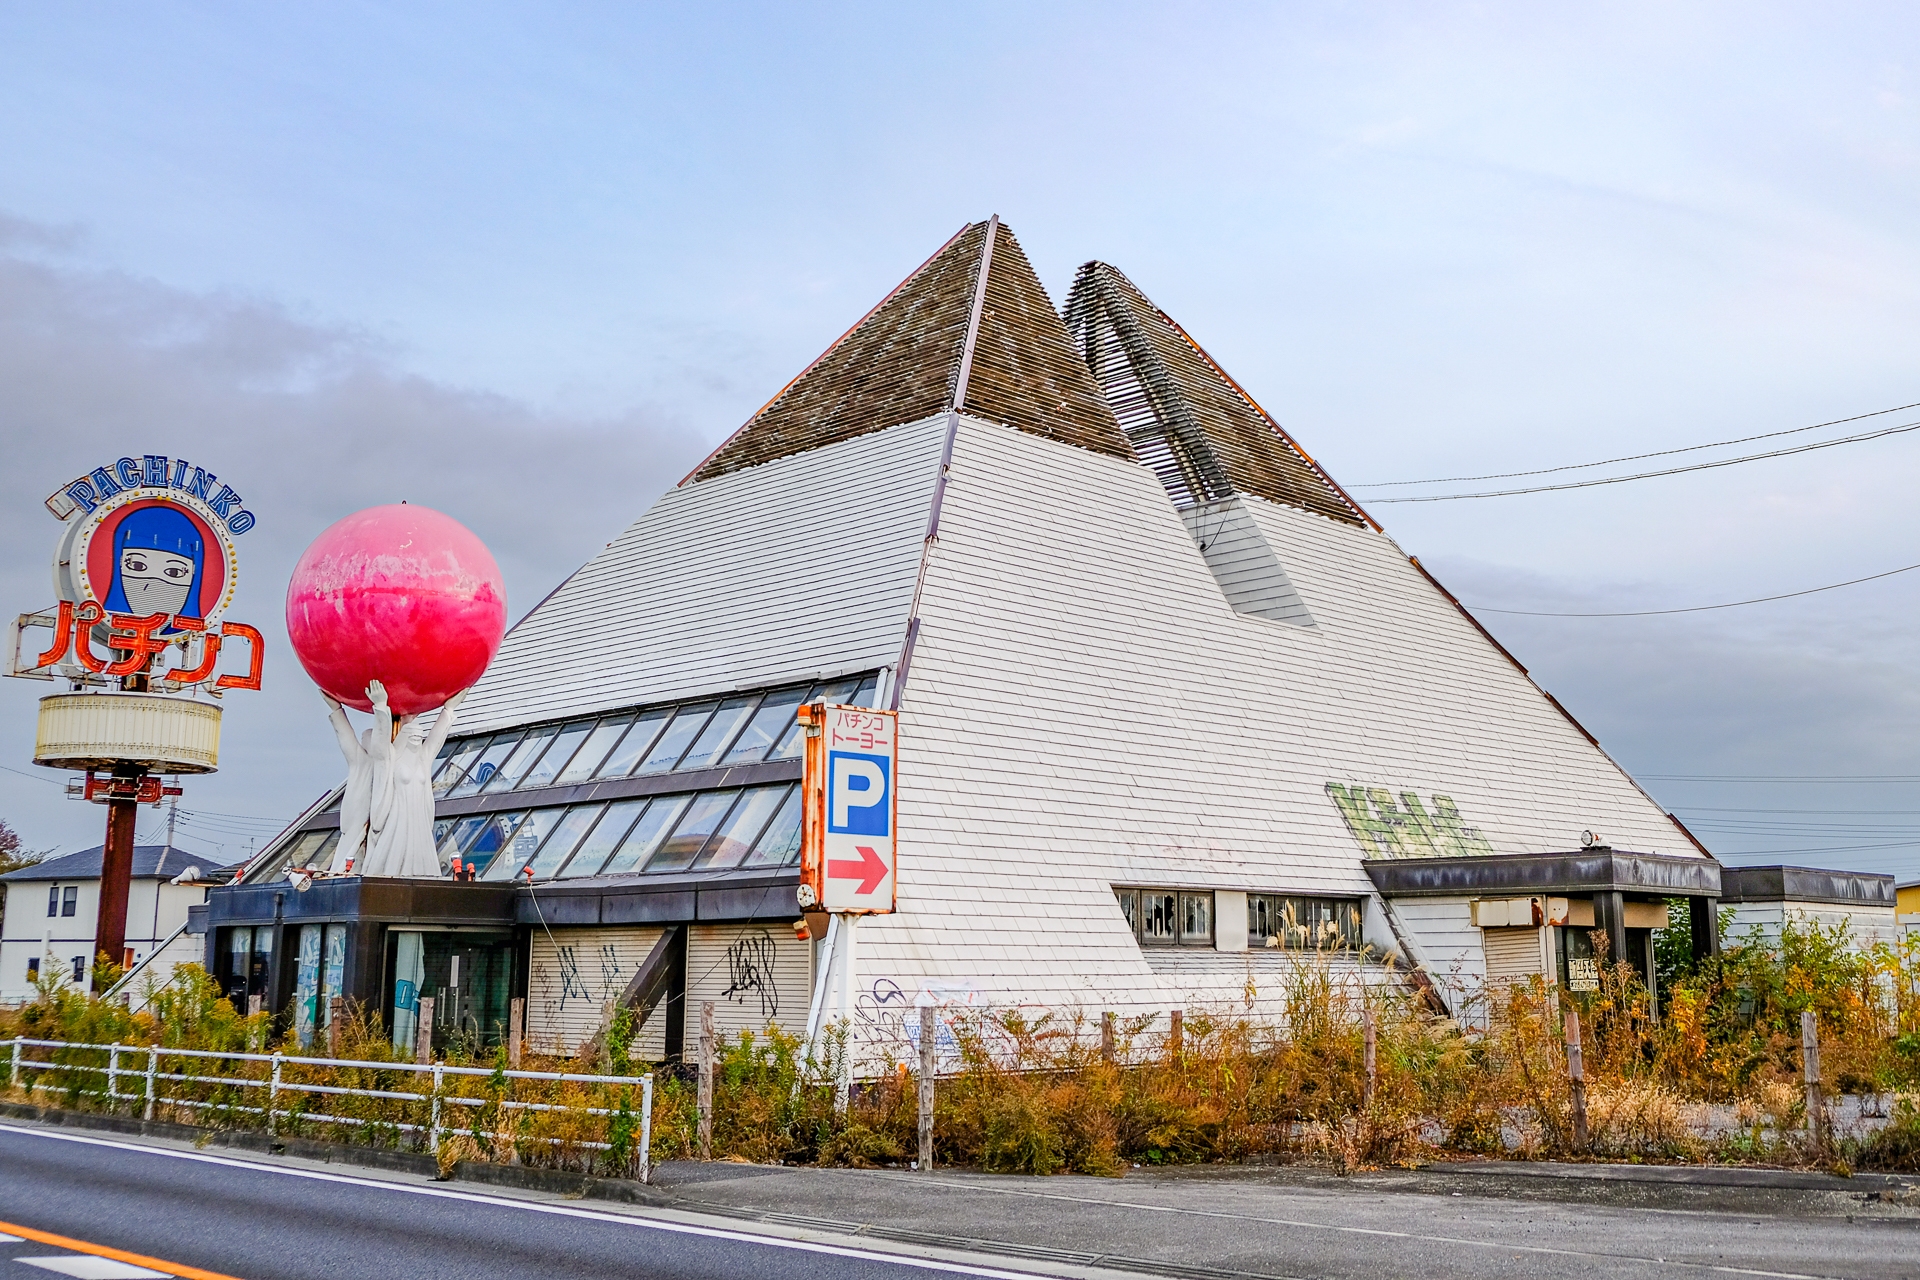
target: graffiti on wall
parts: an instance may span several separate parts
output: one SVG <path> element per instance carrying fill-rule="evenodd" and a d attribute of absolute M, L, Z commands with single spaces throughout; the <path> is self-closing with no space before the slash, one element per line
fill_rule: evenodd
<path fill-rule="evenodd" d="M 729 974 L 729 985 L 722 994 L 724 998 L 744 1006 L 753 998 L 758 998 L 761 1019 L 770 1021 L 778 1016 L 779 1000 L 774 971 L 774 943 L 770 934 L 763 929 L 743 934 L 727 949 L 726 958 Z"/>
<path fill-rule="evenodd" d="M 1470 856 L 1493 855 L 1496 851 L 1480 829 L 1465 824 L 1455 802 L 1449 796 L 1433 794 L 1431 814 L 1412 790 L 1395 793 L 1384 787 L 1329 782 L 1324 784 L 1349 830 L 1368 857 L 1387 858 Z"/>

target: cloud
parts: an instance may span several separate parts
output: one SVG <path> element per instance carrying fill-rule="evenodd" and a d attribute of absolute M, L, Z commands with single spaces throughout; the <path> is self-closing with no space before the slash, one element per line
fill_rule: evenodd
<path fill-rule="evenodd" d="M 257 297 L 187 292 L 119 272 L 75 266 L 60 256 L 78 242 L 77 234 L 0 215 L 0 438 L 5 442 L 7 502 L 0 509 L 0 598 L 12 612 L 44 607 L 52 598 L 48 564 L 59 527 L 41 500 L 73 477 L 121 456 L 159 453 L 203 464 L 240 492 L 260 523 L 238 540 L 240 587 L 231 616 L 260 626 L 268 635 L 267 688 L 226 699 L 220 773 L 187 782 L 182 843 L 235 857 L 332 782 L 339 765 L 317 696 L 286 645 L 281 597 L 294 560 L 320 529 L 356 509 L 402 499 L 440 509 L 467 524 L 492 548 L 504 571 L 513 615 L 523 613 L 684 474 L 711 445 L 662 414 L 639 411 L 598 421 L 569 418 L 407 374 L 382 346 L 359 332 L 313 323 Z M 104 812 L 61 798 L 58 774 L 30 767 L 37 700 L 51 685 L 8 679 L 0 689 L 0 756 L 20 767 L 0 774 L 0 812 L 32 846 L 82 847 L 99 840 Z M 142 838 L 160 827 L 143 815 Z"/>

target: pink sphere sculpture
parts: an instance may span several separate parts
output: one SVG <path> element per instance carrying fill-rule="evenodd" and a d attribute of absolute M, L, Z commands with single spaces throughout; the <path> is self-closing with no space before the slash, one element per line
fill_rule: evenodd
<path fill-rule="evenodd" d="M 372 709 L 365 690 L 371 680 L 381 680 L 396 715 L 411 715 L 434 709 L 478 680 L 499 648 L 506 624 L 506 598 L 499 568 L 484 544 L 459 522 L 430 508 L 403 504 L 373 507 L 343 518 L 320 534 L 299 559 L 288 588 L 285 619 L 292 645 L 303 667 L 324 692 L 342 704 L 364 711 Z"/>

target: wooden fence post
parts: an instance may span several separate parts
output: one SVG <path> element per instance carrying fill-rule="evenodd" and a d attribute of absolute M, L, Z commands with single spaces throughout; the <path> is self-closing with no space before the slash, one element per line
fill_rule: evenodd
<path fill-rule="evenodd" d="M 1171 1055 L 1179 1055 L 1183 1049 L 1183 1026 L 1184 1010 L 1176 1009 L 1170 1012 L 1170 1025 L 1168 1037 L 1168 1050 Z"/>
<path fill-rule="evenodd" d="M 936 1023 L 935 1011 L 931 1005 L 923 1005 L 920 1010 L 920 1069 L 918 1085 L 918 1115 L 919 1169 L 923 1172 L 931 1171 L 933 1163 L 934 1085 Z"/>
<path fill-rule="evenodd" d="M 521 1065 L 523 1050 L 526 1001 L 524 997 L 513 997 L 510 1003 L 508 1038 L 508 1054 L 509 1068 L 517 1070 Z"/>
<path fill-rule="evenodd" d="M 1817 1021 L 1815 1013 L 1809 1008 L 1801 1016 L 1804 1079 L 1806 1096 L 1806 1114 L 1809 1137 L 1816 1147 L 1824 1147 L 1826 1142 L 1826 1118 L 1822 1092 Z"/>
<path fill-rule="evenodd" d="M 1101 1059 L 1108 1064 L 1115 1063 L 1117 1054 L 1116 1043 L 1116 1014 L 1110 1011 L 1102 1013 L 1101 1038 Z"/>
<path fill-rule="evenodd" d="M 1572 1136 L 1575 1150 L 1585 1152 L 1589 1138 L 1586 1094 L 1579 1013 L 1569 1008 L 1564 1015 L 1568 1078 L 1570 1083 Z"/>
<path fill-rule="evenodd" d="M 264 1003 L 264 995 L 254 994 L 248 998 L 248 1017 L 253 1019 L 263 1011 Z M 268 1036 L 267 1032 L 263 1030 L 256 1036 L 254 1032 L 249 1032 L 249 1048 L 258 1051 L 264 1050 Z M 251 1042 L 257 1039 L 257 1045 Z"/>
<path fill-rule="evenodd" d="M 1369 1008 L 1363 1011 L 1363 1033 L 1364 1039 L 1363 1060 L 1363 1106 L 1370 1110 L 1374 1099 L 1377 1071 L 1377 1015 L 1375 1009 Z"/>
<path fill-rule="evenodd" d="M 329 1057 L 339 1058 L 339 1044 L 342 1024 L 344 1020 L 345 1002 L 344 997 L 336 995 L 330 998 L 328 1009 L 327 1045 Z"/>
<path fill-rule="evenodd" d="M 711 1160 L 712 1120 L 713 1116 L 714 1028 L 715 1004 L 709 1000 L 701 1005 L 700 1033 L 698 1040 L 698 1151 L 700 1160 Z"/>
<path fill-rule="evenodd" d="M 433 1024 L 435 998 L 430 996 L 421 996 L 417 998 L 416 1029 L 416 1063 L 423 1066 L 432 1062 Z"/>

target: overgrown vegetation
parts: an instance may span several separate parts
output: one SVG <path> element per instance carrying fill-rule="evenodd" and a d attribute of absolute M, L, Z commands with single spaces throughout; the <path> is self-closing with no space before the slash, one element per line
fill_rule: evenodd
<path fill-rule="evenodd" d="M 1177 1039 L 1164 1016 L 1118 1022 L 1108 1059 L 1097 1015 L 1010 1009 L 943 1014 L 935 1129 L 938 1162 L 1004 1172 L 1116 1174 L 1134 1165 L 1300 1159 L 1347 1169 L 1411 1162 L 1442 1153 L 1784 1163 L 1920 1170 L 1920 949 L 1911 943 L 1857 949 L 1842 929 L 1799 923 L 1773 941 L 1750 935 L 1699 966 L 1674 957 L 1657 1019 L 1648 993 L 1628 966 L 1602 962 L 1600 990 L 1573 999 L 1536 981 L 1487 991 L 1469 1028 L 1434 1014 L 1388 972 L 1303 959 L 1284 993 L 1285 1017 L 1264 1025 L 1230 1013 L 1189 1008 Z M 712 1152 L 715 1158 L 860 1166 L 904 1164 L 917 1152 L 915 1062 L 866 1062 L 842 1111 L 834 1085 L 848 1041 L 834 1037 L 817 1063 L 794 1037 L 772 1028 L 721 1044 L 716 1065 Z M 451 1105 L 438 1157 L 630 1170 L 637 1154 L 639 1097 L 626 1087 L 562 1085 L 538 1096 L 561 1109 L 535 1112 L 501 1105 L 534 1096 L 503 1075 L 504 1055 L 454 1047 L 448 1062 L 497 1069 L 446 1087 L 472 1103 Z M 203 974 L 190 970 L 136 1015 L 48 978 L 31 1004 L 0 1014 L 0 1036 L 240 1051 L 268 1044 L 269 1019 L 241 1017 Z M 297 1095 L 285 1095 L 280 1129 L 420 1150 L 418 1101 L 329 1099 L 328 1110 L 359 1125 L 317 1120 Z M 1800 1079 L 1800 1013 L 1817 1017 L 1827 1093 L 1856 1095 L 1861 1114 L 1891 1116 L 1882 1127 L 1809 1134 Z M 696 1083 L 686 1067 L 658 1072 L 653 1119 L 653 1158 L 690 1158 L 698 1153 Z M 65 1051 L 74 1061 L 31 1076 L 39 1098 L 70 1106 L 139 1106 L 104 1097 L 97 1051 Z M 175 1117 L 205 1124 L 263 1126 L 258 1087 L 209 1081 Z M 626 1074 L 637 1029 L 624 1014 L 575 1061 L 527 1060 L 530 1069 Z M 1563 1037 L 1567 1009 L 1582 1015 L 1589 1141 L 1576 1143 Z M 326 1080 L 400 1092 L 425 1090 L 419 1078 L 372 1066 L 286 1069 L 286 1080 Z M 342 1025 L 339 1055 L 380 1064 L 396 1057 L 376 1018 L 352 1017 Z M 1364 1071 L 1367 1022 L 1375 1028 L 1375 1072 Z"/>

